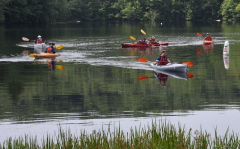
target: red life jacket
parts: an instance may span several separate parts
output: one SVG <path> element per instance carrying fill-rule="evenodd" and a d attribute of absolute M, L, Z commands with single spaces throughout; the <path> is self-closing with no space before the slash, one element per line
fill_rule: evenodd
<path fill-rule="evenodd" d="M 166 56 L 161 56 L 160 65 L 166 65 L 168 63 L 167 58 Z"/>
<path fill-rule="evenodd" d="M 212 41 L 212 39 L 210 35 L 209 37 L 205 37 L 205 39 L 203 40 Z"/>
<path fill-rule="evenodd" d="M 37 44 L 42 44 L 43 43 L 42 39 L 41 41 L 37 39 Z"/>
<path fill-rule="evenodd" d="M 50 47 L 47 49 L 47 53 L 52 53 L 52 47 Z"/>

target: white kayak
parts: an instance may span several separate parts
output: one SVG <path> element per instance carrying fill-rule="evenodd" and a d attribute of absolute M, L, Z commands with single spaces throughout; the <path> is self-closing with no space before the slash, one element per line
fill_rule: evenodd
<path fill-rule="evenodd" d="M 40 44 L 34 44 L 34 52 L 39 54 L 40 53 L 45 51 L 46 49 L 46 44 L 44 43 Z"/>
<path fill-rule="evenodd" d="M 157 70 L 164 71 L 179 71 L 186 72 L 187 70 L 187 66 L 188 68 L 187 64 L 179 64 L 175 63 L 167 65 L 156 65 L 158 64 L 154 65 L 153 63 L 149 65 L 151 66 L 150 67 Z"/>

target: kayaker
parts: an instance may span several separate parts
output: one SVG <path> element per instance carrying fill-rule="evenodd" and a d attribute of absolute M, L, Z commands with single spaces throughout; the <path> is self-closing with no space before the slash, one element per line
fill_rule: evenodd
<path fill-rule="evenodd" d="M 35 42 L 33 43 L 39 44 L 46 43 L 44 42 L 43 42 L 41 37 L 42 36 L 38 35 L 38 39 L 33 41 Z"/>
<path fill-rule="evenodd" d="M 145 38 L 142 39 L 144 40 L 139 40 L 139 42 L 137 43 L 142 44 L 148 44 Z"/>
<path fill-rule="evenodd" d="M 151 39 L 150 43 L 153 44 L 157 44 L 157 40 L 156 42 L 154 35 Z"/>
<path fill-rule="evenodd" d="M 164 49 L 161 53 L 161 55 L 156 59 L 156 63 L 155 61 L 154 64 L 155 66 L 158 62 L 160 65 L 167 65 L 171 64 L 170 61 L 166 55 L 166 51 Z"/>
<path fill-rule="evenodd" d="M 53 47 L 55 44 L 56 43 L 50 42 L 49 45 L 50 45 L 45 51 L 45 53 L 54 53 L 55 54 L 56 53 L 56 49 Z"/>
<path fill-rule="evenodd" d="M 212 37 L 208 35 L 210 34 L 208 33 L 207 32 L 205 39 L 204 37 L 203 41 L 212 41 Z"/>

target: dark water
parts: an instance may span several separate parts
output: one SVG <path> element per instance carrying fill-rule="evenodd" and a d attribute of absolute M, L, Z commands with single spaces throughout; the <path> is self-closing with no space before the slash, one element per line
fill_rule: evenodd
<path fill-rule="evenodd" d="M 58 123 L 90 130 L 98 128 L 113 121 L 117 122 L 121 121 L 123 126 L 129 123 L 128 127 L 151 122 L 153 118 L 168 119 L 172 122 L 185 124 L 190 127 L 207 129 L 211 131 L 216 126 L 224 131 L 229 127 L 236 132 L 240 132 L 238 128 L 240 121 L 238 121 L 240 104 L 240 69 L 239 65 L 240 57 L 239 46 L 240 24 L 225 22 L 156 22 L 152 23 L 146 22 L 83 22 L 74 24 L 22 25 L 0 25 L 0 120 L 1 142 L 9 136 L 22 135 L 26 133 L 39 134 L 41 129 L 41 135 L 57 128 Z M 154 71 L 149 67 L 149 63 L 139 63 L 137 58 L 142 57 L 154 61 L 162 49 L 167 50 L 167 54 L 172 63 L 193 62 L 193 66 L 189 68 L 187 73 L 191 73 L 194 78 L 186 78 L 186 74 L 178 74 L 167 76 L 163 83 L 154 77 Z M 52 41 L 64 46 L 60 51 L 62 55 L 54 60 L 43 59 L 39 60 L 23 55 L 23 50 L 33 53 L 33 42 L 23 42 L 21 38 L 26 37 L 33 41 L 40 34 L 48 42 Z M 130 35 L 139 39 L 146 37 L 140 32 L 141 28 L 150 35 L 154 35 L 158 41 L 169 42 L 169 46 L 165 46 L 149 48 L 121 48 L 121 43 L 135 42 L 129 38 Z M 225 68 L 223 57 L 223 47 L 226 40 L 230 41 L 229 68 Z M 213 46 L 202 46 L 202 37 L 197 36 L 197 31 L 203 35 L 209 32 L 215 42 Z M 146 75 L 148 79 L 137 79 L 142 75 Z"/>

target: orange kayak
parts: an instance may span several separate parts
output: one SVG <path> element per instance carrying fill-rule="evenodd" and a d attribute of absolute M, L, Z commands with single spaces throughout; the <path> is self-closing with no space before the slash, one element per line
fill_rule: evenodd
<path fill-rule="evenodd" d="M 32 57 L 35 57 L 36 59 L 45 58 L 54 58 L 61 55 L 61 53 L 54 53 L 56 54 L 50 53 L 46 53 L 42 52 L 39 54 L 33 54 L 33 56 L 29 55 Z"/>
<path fill-rule="evenodd" d="M 204 41 L 203 43 L 204 45 L 209 44 L 213 44 L 213 41 Z"/>

